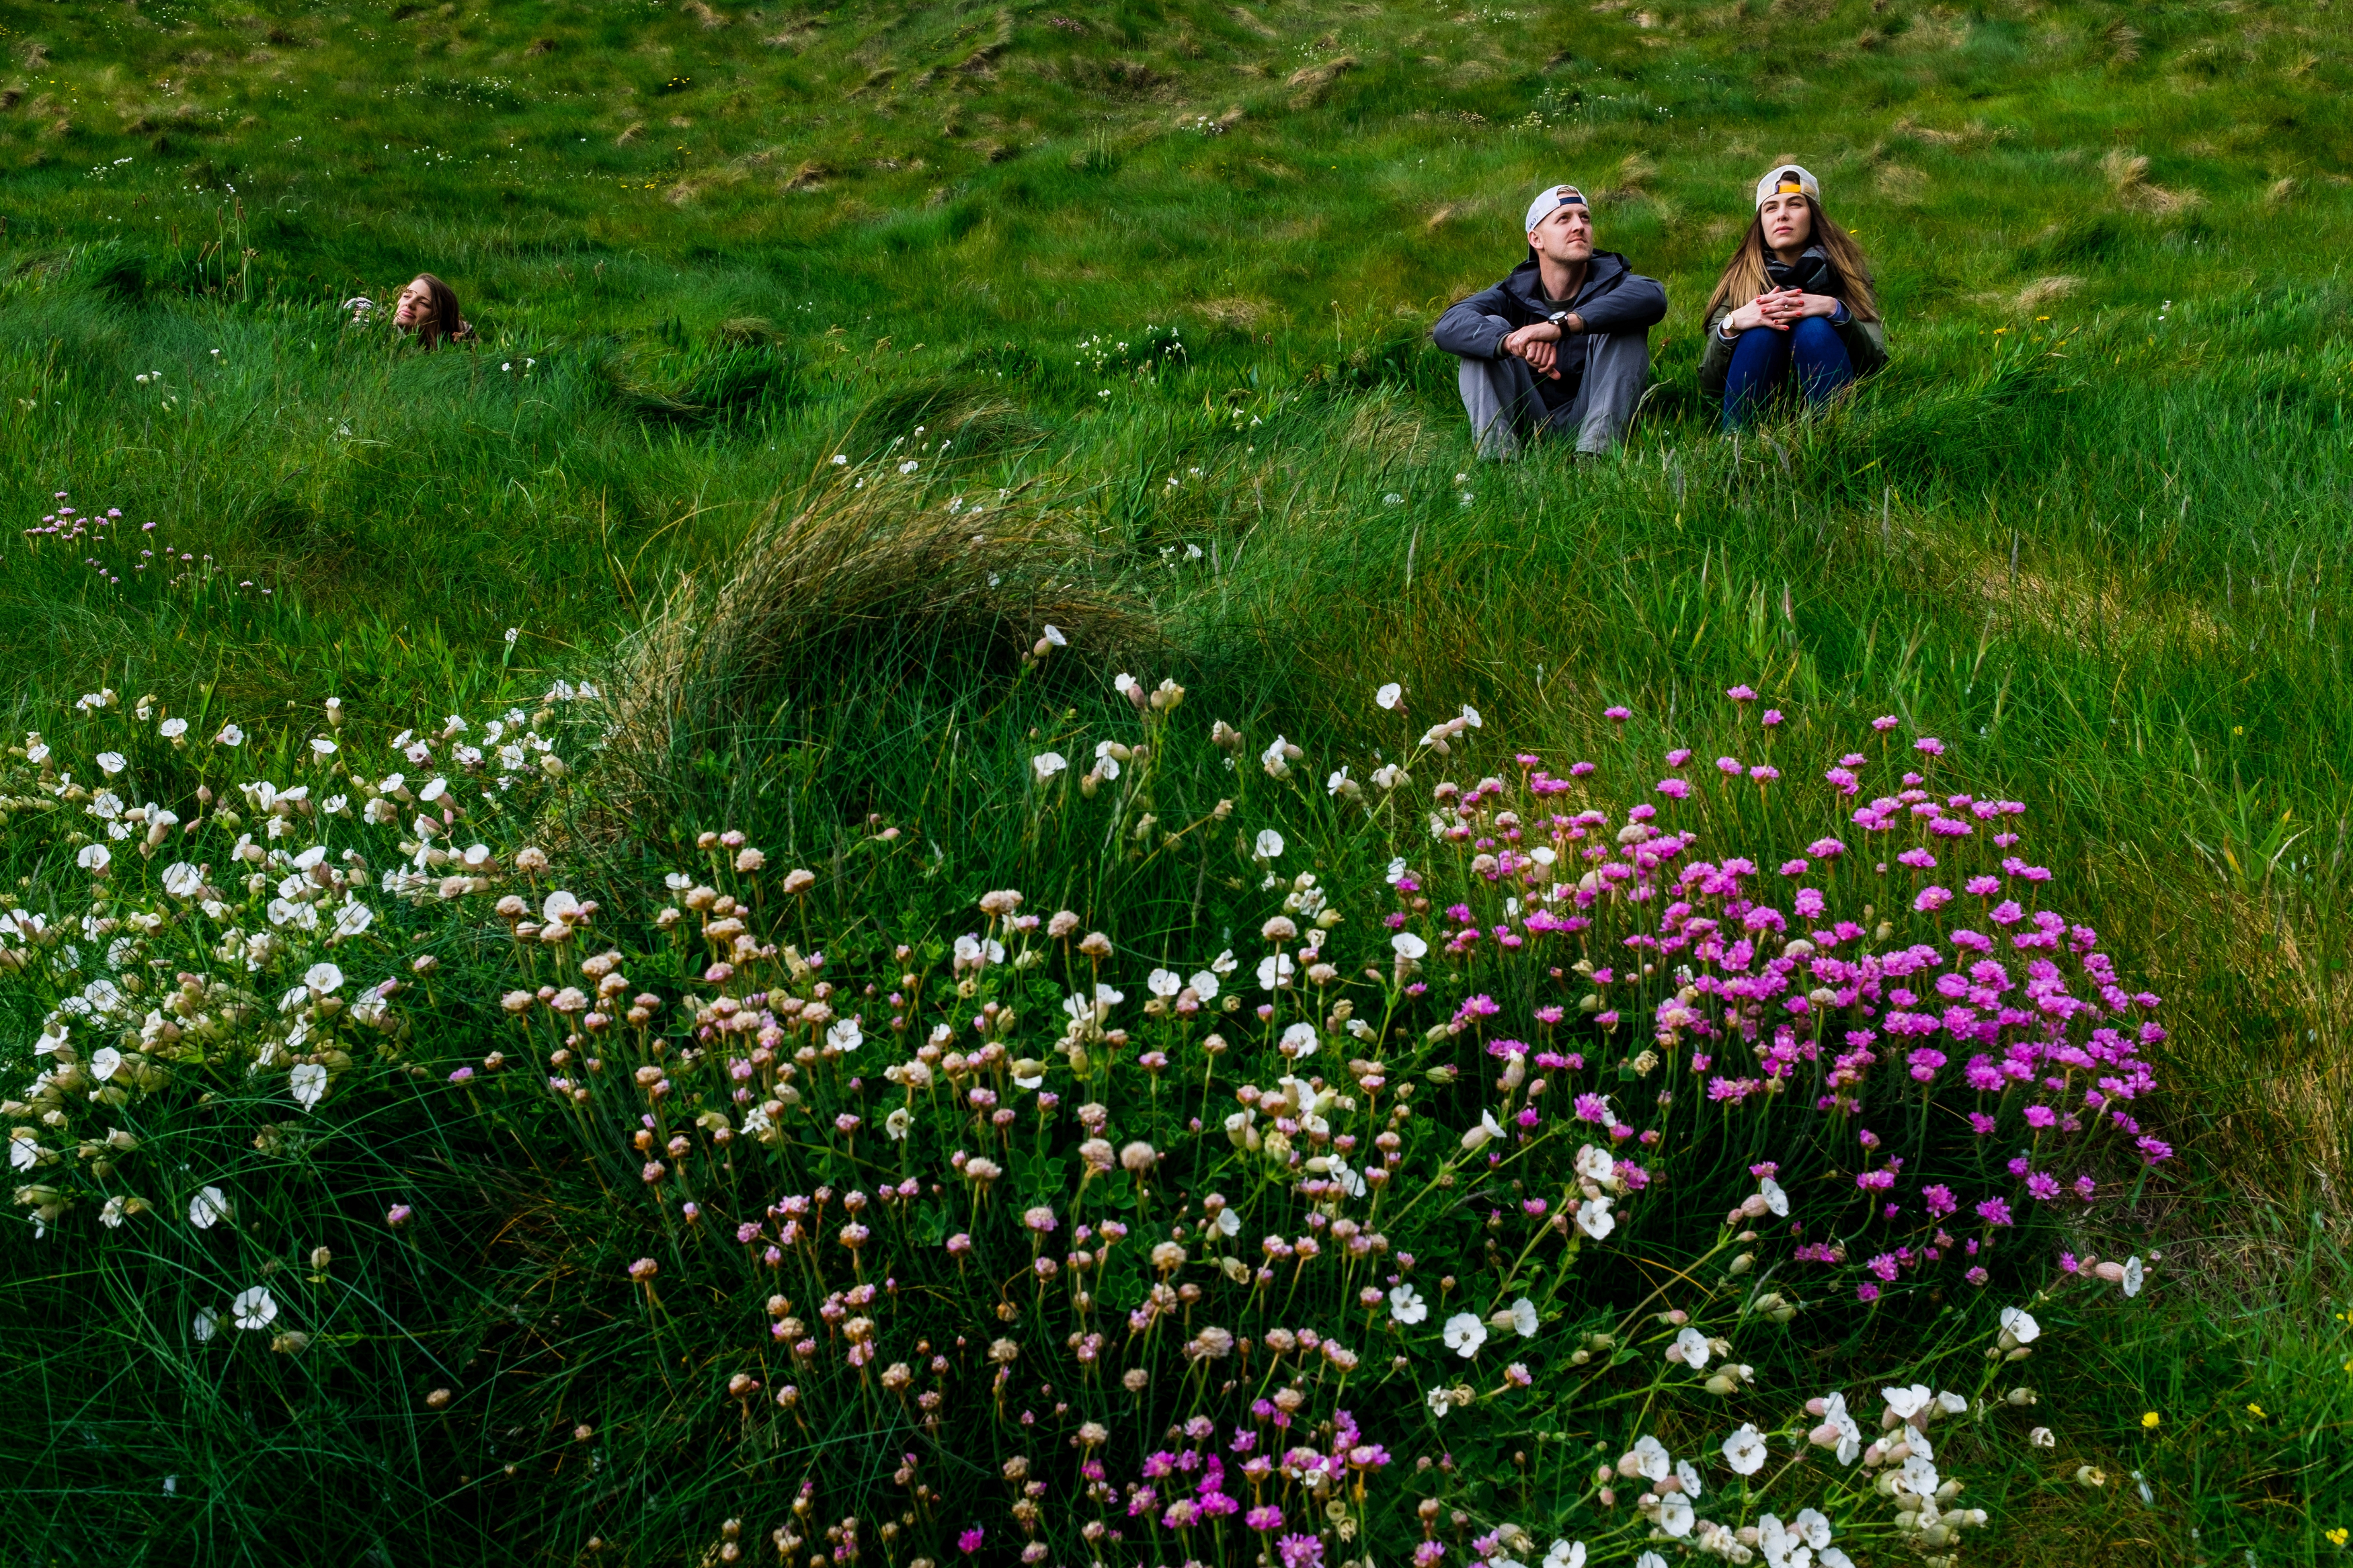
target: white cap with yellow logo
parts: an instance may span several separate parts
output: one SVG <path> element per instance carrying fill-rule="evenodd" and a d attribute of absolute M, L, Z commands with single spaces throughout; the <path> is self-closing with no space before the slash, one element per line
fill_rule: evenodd
<path fill-rule="evenodd" d="M 1770 196 L 1781 194 L 1802 194 L 1820 203 L 1820 190 L 1817 177 L 1802 167 L 1792 163 L 1778 166 L 1757 182 L 1755 194 L 1756 205 L 1760 208 Z"/>

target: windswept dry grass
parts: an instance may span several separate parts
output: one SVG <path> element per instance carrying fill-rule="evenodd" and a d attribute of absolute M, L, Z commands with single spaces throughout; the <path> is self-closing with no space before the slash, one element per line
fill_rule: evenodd
<path fill-rule="evenodd" d="M 1123 588 L 1067 512 L 1039 500 L 1044 485 L 982 494 L 969 506 L 942 485 L 896 474 L 888 459 L 865 472 L 836 468 L 791 505 L 779 497 L 721 570 L 681 578 L 658 613 L 619 646 L 608 690 L 614 729 L 610 746 L 625 795 L 659 799 L 710 726 L 772 708 L 781 699 L 825 691 L 838 674 L 882 675 L 894 660 L 912 677 L 934 662 L 1012 672 L 1033 658 L 1032 646 L 1050 624 L 1094 661 L 1155 650 L 1166 640 L 1146 605 Z"/>

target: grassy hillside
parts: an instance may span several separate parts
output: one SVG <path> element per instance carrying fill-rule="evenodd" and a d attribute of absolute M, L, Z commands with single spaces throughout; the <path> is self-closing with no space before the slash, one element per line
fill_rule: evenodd
<path fill-rule="evenodd" d="M 1901 0 L 1426 8 L 1324 4 L 782 8 L 710 4 L 146 4 L 0 5 L 0 640 L 19 727 L 68 734 L 59 705 L 101 687 L 256 734 L 251 754 L 136 753 L 174 808 L 290 760 L 339 697 L 353 746 L 594 675 L 620 695 L 621 758 L 552 819 L 618 907 L 709 828 L 833 868 L 828 920 L 952 939 L 981 889 L 1019 885 L 1112 928 L 1124 962 L 1200 961 L 1264 917 L 1245 857 L 1193 884 L 1033 821 L 1027 757 L 1132 734 L 1112 673 L 1182 679 L 1193 710 L 1371 771 L 1465 702 L 1486 719 L 1475 773 L 1597 755 L 1629 800 L 1668 743 L 1746 759 L 1759 739 L 1720 693 L 1750 684 L 1830 756 L 1882 713 L 1953 743 L 1958 787 L 2027 802 L 2069 900 L 2167 1005 L 2149 1124 L 2181 1150 L 2071 1244 L 2168 1251 L 2144 1314 L 2039 1365 L 2065 1446 L 1985 1458 L 2006 1527 L 1964 1561 L 2334 1562 L 2353 1519 L 2346 1322 L 2353 1005 L 2345 829 L 2353 813 L 2345 247 L 2353 236 L 2353 23 L 2323 4 L 1926 5 Z M 335 1167 L 369 1211 L 425 1168 L 453 1211 L 448 1300 L 411 1276 L 382 1293 L 429 1352 L 366 1348 L 266 1433 L 237 1426 L 183 1344 L 160 1392 L 103 1375 L 145 1275 L 69 1268 L 12 1227 L 7 1267 L 60 1320 L 100 1277 L 118 1293 L 64 1345 L 8 1330 L 18 1405 L 54 1413 L 0 1443 L 26 1480 L 7 1531 L 60 1560 L 218 1556 L 300 1535 L 249 1479 L 271 1467 L 396 1478 L 397 1522 L 352 1488 L 332 1512 L 336 1548 L 570 1561 L 611 1503 L 549 1489 L 502 1518 L 473 1448 L 425 1449 L 423 1391 L 484 1358 L 553 1432 L 538 1350 L 508 1342 L 502 1299 L 536 1282 L 622 1408 L 668 1375 L 631 1361 L 628 1231 L 607 1238 L 588 1153 L 524 1173 L 504 1112 L 430 1105 L 382 1168 Z M 1669 286 L 1653 390 L 1620 458 L 1477 465 L 1429 321 L 1516 261 L 1527 194 L 1564 178 L 1595 194 L 1597 238 Z M 1694 384 L 1700 311 L 1767 160 L 1801 159 L 1877 265 L 1894 363 L 1836 414 L 1724 438 Z M 478 931 L 423 916 L 393 935 L 451 955 L 430 1053 L 470 1052 L 510 976 Z M 341 309 L 429 268 L 457 287 L 480 345 L 420 356 Z M 633 1520 L 628 1561 L 685 1561 L 709 1548 L 743 1481 L 697 1468 Z M 79 878 L 55 820 L 19 811 L 0 834 L 23 907 Z M 636 1431 L 613 1462 L 667 1474 L 733 1407 L 670 1390 L 679 1424 Z M 860 825 L 879 812 L 931 856 L 842 893 Z M 204 1469 L 205 1523 L 153 1511 L 154 1478 Z M 50 1002 L 29 984 L 8 993 L 10 1071 Z M 71 1517 L 76 1497 L 122 1486 L 121 1529 Z M 1863 1329 L 1844 1353 L 1875 1377 L 1894 1330 Z M 1020 657 L 1050 621 L 1073 636 L 1042 668 Z M 1321 817 L 1333 867 L 1378 863 Z M 328 1224 L 290 1184 L 273 1224 Z M 1410 693 L 1409 729 L 1370 704 L 1388 680 Z M 60 500 L 121 522 L 50 531 Z"/>

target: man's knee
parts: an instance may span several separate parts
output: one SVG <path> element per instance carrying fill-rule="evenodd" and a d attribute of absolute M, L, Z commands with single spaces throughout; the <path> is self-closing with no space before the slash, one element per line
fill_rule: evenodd
<path fill-rule="evenodd" d="M 1632 331 L 1599 338 L 1589 346 L 1587 368 L 1588 378 L 1616 389 L 1632 385 L 1639 394 L 1641 384 L 1647 381 L 1650 363 L 1647 332 Z"/>

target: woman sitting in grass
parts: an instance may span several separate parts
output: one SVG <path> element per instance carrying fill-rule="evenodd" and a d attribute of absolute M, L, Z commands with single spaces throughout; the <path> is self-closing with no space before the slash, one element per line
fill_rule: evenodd
<path fill-rule="evenodd" d="M 1700 373 L 1703 389 L 1722 395 L 1726 430 L 1746 425 L 1762 403 L 1794 381 L 1809 405 L 1817 405 L 1887 362 L 1884 328 L 1875 304 L 1868 263 L 1851 236 L 1823 215 L 1817 178 L 1800 166 L 1784 165 L 1768 174 L 1756 186 L 1757 216 L 1715 288 L 1706 310 L 1707 344 Z"/>
<path fill-rule="evenodd" d="M 430 351 L 445 342 L 470 342 L 473 328 L 463 320 L 454 290 L 436 275 L 421 272 L 402 289 L 396 300 L 393 321 L 396 330 L 414 335 L 420 347 Z M 368 319 L 375 302 L 363 295 L 345 302 L 355 322 Z"/>

